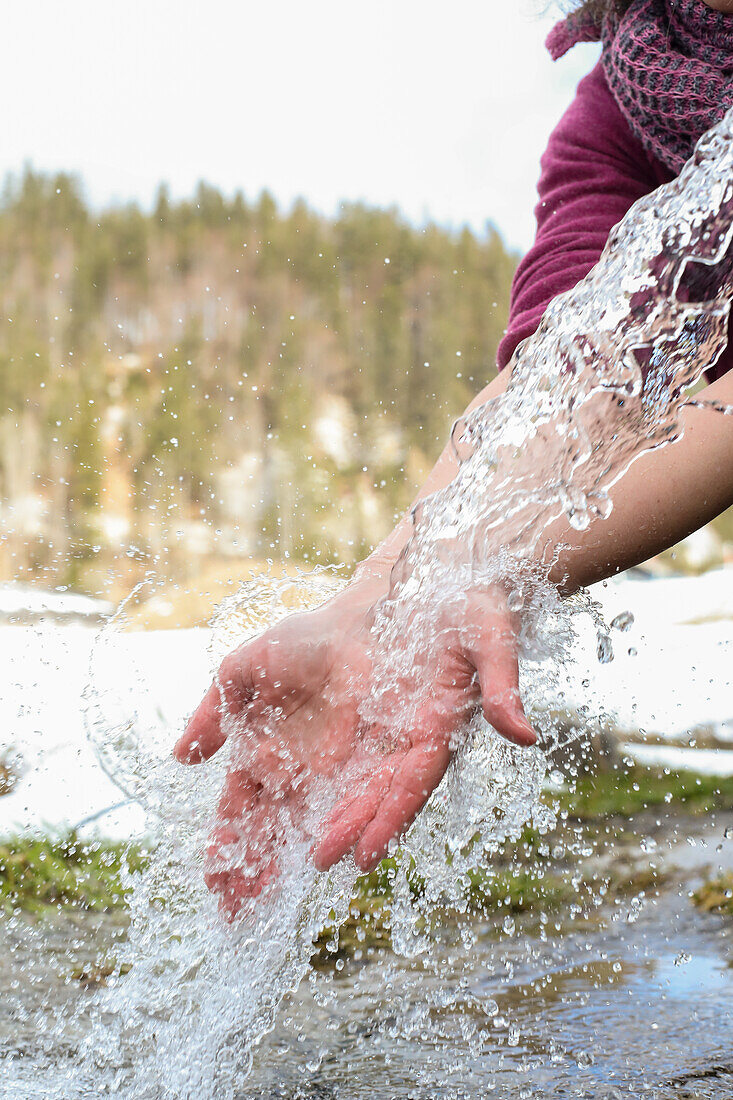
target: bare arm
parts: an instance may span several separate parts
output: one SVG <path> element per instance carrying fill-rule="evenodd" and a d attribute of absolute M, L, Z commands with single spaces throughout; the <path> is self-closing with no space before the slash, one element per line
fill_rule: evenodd
<path fill-rule="evenodd" d="M 682 411 L 683 435 L 678 441 L 658 450 L 644 452 L 611 489 L 612 511 L 607 520 L 597 520 L 584 532 L 575 532 L 565 523 L 553 524 L 548 531 L 550 544 L 565 544 L 551 578 L 568 592 L 607 577 L 647 559 L 679 541 L 711 520 L 733 504 L 733 416 L 688 406 Z M 733 407 L 733 370 L 704 390 L 704 397 Z"/>
<path fill-rule="evenodd" d="M 641 454 L 609 492 L 614 506 L 608 519 L 596 520 L 583 532 L 574 531 L 563 517 L 548 527 L 546 543 L 550 558 L 556 546 L 562 547 L 550 577 L 566 594 L 621 571 L 664 550 L 714 518 L 733 503 L 733 417 L 716 412 L 688 407 L 682 411 L 683 435 L 675 444 Z M 383 573 L 395 561 L 411 532 L 411 521 L 408 515 L 362 566 L 362 575 Z M 450 483 L 459 468 L 450 447 L 446 447 L 420 492 L 418 500 Z M 706 388 L 704 397 L 733 407 L 733 370 Z M 491 382 L 469 406 L 469 410 L 505 391 L 509 376 L 506 370 Z"/>
<path fill-rule="evenodd" d="M 368 741 L 364 739 L 359 705 L 373 692 L 370 609 L 388 587 L 389 570 L 412 532 L 409 516 L 359 569 L 353 584 L 315 612 L 287 619 L 230 654 L 175 748 L 178 759 L 192 764 L 206 759 L 220 748 L 228 734 L 221 716 L 234 714 L 245 753 L 234 754 L 223 790 L 209 852 L 208 881 L 230 917 L 277 878 L 281 851 L 291 842 L 287 827 L 314 844 L 314 866 L 325 870 L 352 849 L 358 867 L 369 871 L 406 829 L 440 781 L 454 752 L 455 738 L 478 706 L 496 731 L 517 745 L 531 745 L 537 740 L 521 705 L 518 663 L 518 624 L 500 584 L 467 593 L 460 606 L 448 605 L 433 643 L 420 656 L 429 672 L 399 692 L 395 703 L 385 702 Z M 733 503 L 733 416 L 690 408 L 683 411 L 684 433 L 677 442 L 638 457 L 611 489 L 612 512 L 580 533 L 562 517 L 547 528 L 548 561 L 560 550 L 550 578 L 565 593 L 612 574 L 672 544 Z M 313 836 L 308 821 L 310 790 L 324 775 L 335 779 L 343 772 L 347 788 Z M 451 449 L 447 447 L 423 487 L 421 497 L 451 483 L 458 470 Z M 733 372 L 707 388 L 707 398 L 733 405 Z M 499 395 L 509 380 L 502 374 L 486 388 L 473 405 Z M 396 749 L 386 752 L 379 746 L 392 744 L 397 734 Z M 537 479 L 548 477 L 540 462 Z"/>

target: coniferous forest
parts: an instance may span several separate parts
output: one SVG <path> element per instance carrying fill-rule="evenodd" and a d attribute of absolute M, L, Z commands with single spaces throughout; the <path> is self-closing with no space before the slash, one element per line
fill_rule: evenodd
<path fill-rule="evenodd" d="M 106 574 L 154 569 L 175 580 L 213 557 L 288 557 L 297 560 L 354 561 L 383 536 L 406 505 L 445 442 L 452 420 L 494 372 L 495 352 L 506 321 L 510 283 L 516 260 L 489 224 L 484 233 L 410 225 L 395 211 L 345 204 L 333 219 L 316 214 L 302 201 L 282 211 L 270 195 L 227 197 L 202 182 L 190 200 L 173 201 L 162 186 L 150 210 L 131 205 L 92 210 L 76 177 L 48 176 L 29 170 L 5 182 L 0 201 L 0 506 L 2 574 L 99 589 Z"/>

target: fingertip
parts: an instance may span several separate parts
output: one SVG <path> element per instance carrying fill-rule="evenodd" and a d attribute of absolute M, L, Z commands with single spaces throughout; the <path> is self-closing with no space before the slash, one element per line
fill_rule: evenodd
<path fill-rule="evenodd" d="M 327 871 L 334 864 L 335 860 L 330 857 L 328 847 L 328 837 L 326 840 L 315 848 L 312 854 L 313 862 L 316 871 L 321 872 Z"/>
<path fill-rule="evenodd" d="M 194 712 L 190 717 L 182 734 L 174 746 L 173 751 L 174 758 L 185 765 L 198 764 L 207 760 L 219 750 L 226 741 L 226 736 L 221 727 L 221 701 L 218 683 L 213 683 Z"/>
<path fill-rule="evenodd" d="M 247 872 L 240 866 L 230 864 L 226 858 L 222 858 L 220 848 L 227 839 L 236 835 L 232 830 L 221 829 L 216 840 L 208 849 L 209 868 L 204 872 L 204 880 L 208 889 L 219 897 L 219 908 L 229 922 L 233 920 L 247 903 L 258 899 L 276 879 L 278 874 L 278 863 L 274 856 L 255 869 Z"/>
<path fill-rule="evenodd" d="M 536 733 L 529 725 L 519 731 L 516 737 L 516 743 L 522 747 L 532 747 L 536 745 L 538 740 Z"/>
<path fill-rule="evenodd" d="M 528 720 L 517 691 L 513 699 L 485 699 L 482 706 L 483 715 L 486 721 L 504 738 L 523 747 L 531 747 L 537 743 L 537 734 Z"/>
<path fill-rule="evenodd" d="M 538 739 L 537 734 L 526 715 L 522 702 L 520 697 L 517 701 L 514 717 L 515 729 L 517 734 L 518 742 L 526 747 L 530 747 L 536 744 Z"/>
<path fill-rule="evenodd" d="M 357 851 L 355 854 L 355 862 L 358 869 L 362 874 L 367 874 L 374 870 L 378 865 L 383 857 L 384 853 L 380 853 L 376 851 L 361 853 Z"/>
<path fill-rule="evenodd" d="M 507 739 L 517 744 L 518 746 L 528 748 L 536 745 L 538 739 L 535 731 L 527 719 L 523 712 L 519 712 L 501 729 L 497 727 L 498 731 L 504 735 Z"/>
<path fill-rule="evenodd" d="M 354 860 L 359 871 L 366 874 L 374 870 L 387 853 L 391 840 L 398 837 L 390 837 L 387 841 L 376 838 L 372 839 L 366 834 L 357 846 L 354 852 Z"/>
<path fill-rule="evenodd" d="M 320 872 L 327 871 L 341 859 L 351 850 L 363 831 L 363 825 L 359 823 L 340 821 L 329 830 L 314 850 L 313 855 L 313 860 L 316 870 Z"/>
<path fill-rule="evenodd" d="M 175 744 L 173 748 L 173 756 L 178 762 L 186 765 L 200 763 L 203 759 L 199 744 L 197 740 L 191 740 L 190 736 L 185 732 Z"/>
<path fill-rule="evenodd" d="M 361 788 L 359 793 L 338 803 L 324 824 L 322 837 L 313 851 L 314 865 L 318 871 L 326 871 L 346 855 L 361 839 L 371 824 L 389 788 L 396 766 L 392 759 L 383 763 Z"/>
<path fill-rule="evenodd" d="M 173 753 L 176 760 L 187 765 L 194 765 L 204 762 L 221 747 L 226 739 L 218 725 L 211 722 L 206 724 L 204 716 L 197 712 L 189 721 L 183 733 L 174 746 Z"/>

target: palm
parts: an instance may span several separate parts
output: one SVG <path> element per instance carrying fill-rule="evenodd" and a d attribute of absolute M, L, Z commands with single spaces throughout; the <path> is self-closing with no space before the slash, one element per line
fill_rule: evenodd
<path fill-rule="evenodd" d="M 257 896 L 277 872 L 277 853 L 288 827 L 306 818 L 310 791 L 315 781 L 345 765 L 352 754 L 356 739 L 360 669 L 366 669 L 364 646 L 358 639 L 324 629 L 319 613 L 296 615 L 230 654 L 222 664 L 217 679 L 196 711 L 176 748 L 176 757 L 190 764 L 210 758 L 231 734 L 235 740 L 208 853 L 207 884 L 220 894 L 224 908 L 234 914 L 246 897 Z"/>
<path fill-rule="evenodd" d="M 366 870 L 375 865 L 418 813 L 450 763 L 456 733 L 479 702 L 483 690 L 484 711 L 498 730 L 525 745 L 535 739 L 521 709 L 516 686 L 516 644 L 504 610 L 482 598 L 476 611 L 481 617 L 485 668 L 491 665 L 492 692 L 475 676 L 482 660 L 468 656 L 458 629 L 447 629 L 431 654 L 426 684 L 412 700 L 410 728 L 400 728 L 400 713 L 386 707 L 378 722 L 364 726 L 359 711 L 372 686 L 365 615 L 322 610 L 292 617 L 229 655 L 176 747 L 177 758 L 190 763 L 209 758 L 232 732 L 236 739 L 211 841 L 207 880 L 231 915 L 237 912 L 245 898 L 256 896 L 277 874 L 279 852 L 293 826 L 302 834 L 311 828 L 319 838 L 314 855 L 316 866 L 325 870 L 353 848 L 357 866 Z M 322 778 L 336 775 L 343 778 L 350 794 L 338 801 L 324 824 L 309 821 L 311 794 Z"/>

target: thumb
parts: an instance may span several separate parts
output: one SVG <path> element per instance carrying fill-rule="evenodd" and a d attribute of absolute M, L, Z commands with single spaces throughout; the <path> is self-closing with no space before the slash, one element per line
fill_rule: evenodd
<path fill-rule="evenodd" d="M 226 738 L 221 726 L 221 707 L 219 687 L 214 683 L 188 722 L 184 732 L 174 746 L 173 754 L 179 762 L 189 764 L 199 763 L 211 757 L 224 743 Z"/>
<path fill-rule="evenodd" d="M 222 726 L 222 718 L 227 714 L 238 714 L 254 696 L 253 680 L 256 652 L 252 645 L 247 644 L 227 655 L 221 663 L 218 675 L 189 721 L 184 732 L 174 747 L 173 754 L 181 763 L 194 764 L 207 760 L 219 750 L 226 741 L 226 734 Z"/>

